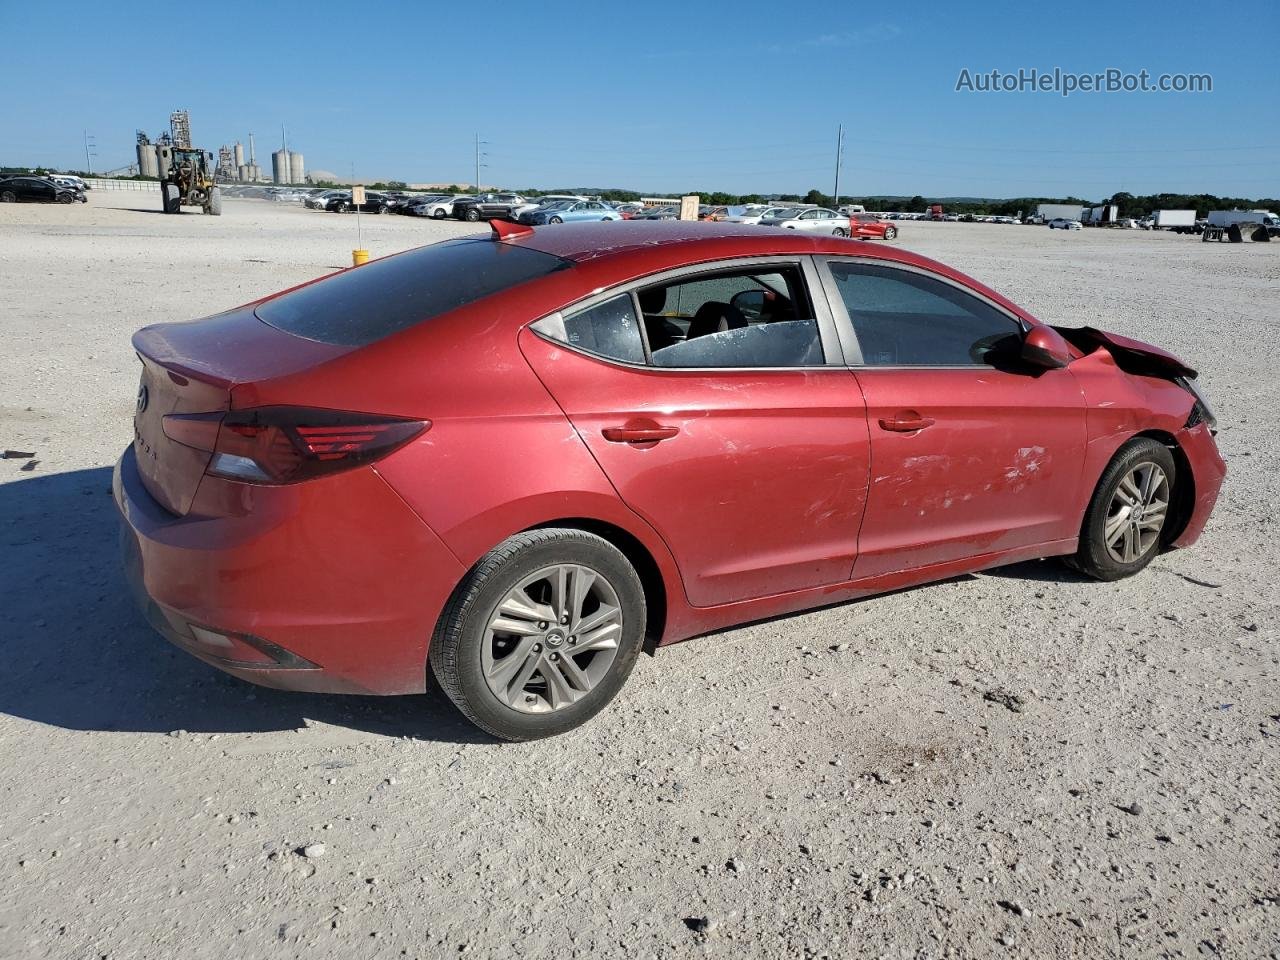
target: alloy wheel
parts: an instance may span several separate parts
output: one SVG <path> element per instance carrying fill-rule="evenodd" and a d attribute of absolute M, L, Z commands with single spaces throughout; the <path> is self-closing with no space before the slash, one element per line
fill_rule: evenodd
<path fill-rule="evenodd" d="M 1136 465 L 1124 475 L 1114 492 L 1105 523 L 1103 537 L 1108 553 L 1112 559 L 1120 563 L 1131 564 L 1145 556 L 1157 543 L 1167 516 L 1171 492 L 1167 475 L 1159 465 L 1148 460 Z"/>
<path fill-rule="evenodd" d="M 481 651 L 481 669 L 489 689 L 504 705 L 524 713 L 545 713 L 560 710 L 582 699 L 607 675 L 616 658 L 623 633 L 622 607 L 615 589 L 601 573 L 581 564 L 561 564 L 542 569 L 524 578 L 506 594 L 490 616 Z"/>

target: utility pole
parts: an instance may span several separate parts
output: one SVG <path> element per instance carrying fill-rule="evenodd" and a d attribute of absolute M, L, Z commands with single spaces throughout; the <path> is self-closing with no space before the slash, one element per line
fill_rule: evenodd
<path fill-rule="evenodd" d="M 87 129 L 83 133 L 84 139 L 86 161 L 86 172 L 92 174 L 92 158 L 97 153 L 91 153 L 91 148 L 96 148 L 95 138 L 88 134 Z"/>
<path fill-rule="evenodd" d="M 840 195 L 839 187 L 844 143 L 843 125 L 839 124 L 838 130 L 835 171 L 834 198 L 833 206 L 838 208 Z"/>
<path fill-rule="evenodd" d="M 477 195 L 481 193 L 480 170 L 482 165 L 481 160 L 482 154 L 479 147 L 488 143 L 480 141 L 478 133 L 476 133 L 474 139 L 475 182 L 475 187 Z"/>

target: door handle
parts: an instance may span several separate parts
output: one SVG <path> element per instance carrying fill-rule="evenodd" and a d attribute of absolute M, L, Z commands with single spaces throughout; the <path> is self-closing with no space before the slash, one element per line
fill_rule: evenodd
<path fill-rule="evenodd" d="M 892 417 L 879 419 L 879 425 L 883 430 L 897 432 L 912 432 L 924 429 L 934 424 L 935 419 L 921 416 L 914 411 L 905 411 L 893 415 Z"/>
<path fill-rule="evenodd" d="M 603 437 L 610 442 L 637 444 L 648 443 L 654 443 L 674 437 L 679 433 L 678 427 L 649 424 L 606 428 L 602 430 Z"/>

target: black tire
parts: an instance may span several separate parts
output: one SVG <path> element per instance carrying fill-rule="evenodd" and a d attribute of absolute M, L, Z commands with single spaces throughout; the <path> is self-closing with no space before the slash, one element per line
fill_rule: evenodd
<path fill-rule="evenodd" d="M 849 231 L 844 228 L 836 227 L 833 232 L 833 235 L 837 237 L 846 237 L 849 235 Z"/>
<path fill-rule="evenodd" d="M 465 219 L 469 222 L 478 222 L 481 218 L 480 211 L 474 207 L 470 207 L 465 212 Z"/>
<path fill-rule="evenodd" d="M 507 539 L 479 561 L 453 595 L 442 614 L 431 641 L 429 663 L 436 680 L 459 710 L 478 727 L 503 740 L 525 741 L 561 734 L 586 722 L 610 702 L 624 684 L 644 643 L 646 610 L 644 592 L 638 575 L 621 551 L 599 536 L 575 529 L 549 528 L 521 533 Z M 488 637 L 487 625 L 497 606 L 520 580 L 548 566 L 565 563 L 583 564 L 605 578 L 616 593 L 622 614 L 622 634 L 614 659 L 607 672 L 580 699 L 550 712 L 526 713 L 507 705 L 490 689 L 482 669 L 482 648 Z"/>
<path fill-rule="evenodd" d="M 344 202 L 339 201 L 334 207 L 334 211 L 340 213 L 344 213 L 348 211 L 348 205 Z"/>
<path fill-rule="evenodd" d="M 563 220 L 560 216 L 551 216 L 548 221 L 549 224 L 562 224 Z"/>
<path fill-rule="evenodd" d="M 886 240 L 892 240 L 896 239 L 898 232 L 895 227 L 890 226 L 886 230 L 884 235 Z"/>
<path fill-rule="evenodd" d="M 1102 475 L 1084 516 L 1077 553 L 1067 559 L 1068 564 L 1087 575 L 1103 581 L 1112 581 L 1131 576 L 1141 571 L 1158 555 L 1166 537 L 1170 514 L 1176 501 L 1175 495 L 1177 480 L 1175 460 L 1166 446 L 1150 438 L 1134 438 L 1120 448 Z M 1168 486 L 1168 506 L 1164 512 L 1165 520 L 1152 543 L 1131 562 L 1123 562 L 1113 556 L 1107 547 L 1104 532 L 1111 515 L 1111 508 L 1122 481 L 1132 472 L 1145 464 L 1154 464 L 1164 471 Z"/>
<path fill-rule="evenodd" d="M 447 215 L 443 208 L 436 208 L 431 215 L 433 219 L 444 219 Z"/>
<path fill-rule="evenodd" d="M 0 192 L 0 202 L 9 203 L 13 203 L 17 202 L 17 198 L 15 192 L 8 190 Z"/>
<path fill-rule="evenodd" d="M 177 184 L 163 183 L 161 187 L 162 193 L 162 208 L 164 213 L 169 214 L 179 214 L 181 211 L 181 197 Z"/>

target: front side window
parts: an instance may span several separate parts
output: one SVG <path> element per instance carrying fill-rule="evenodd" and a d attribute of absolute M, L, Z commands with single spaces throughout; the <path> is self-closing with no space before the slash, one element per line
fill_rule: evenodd
<path fill-rule="evenodd" d="M 828 264 L 861 350 L 863 364 L 870 366 L 962 366 L 990 364 L 1016 351 L 1021 341 L 1021 329 L 1016 321 L 989 304 L 940 279 L 902 269 L 865 263 L 832 261 Z"/>
<path fill-rule="evenodd" d="M 531 328 L 547 338 L 602 357 L 641 364 L 645 361 L 643 340 L 630 294 L 622 294 L 588 309 L 568 314 L 553 314 L 533 324 Z"/>

